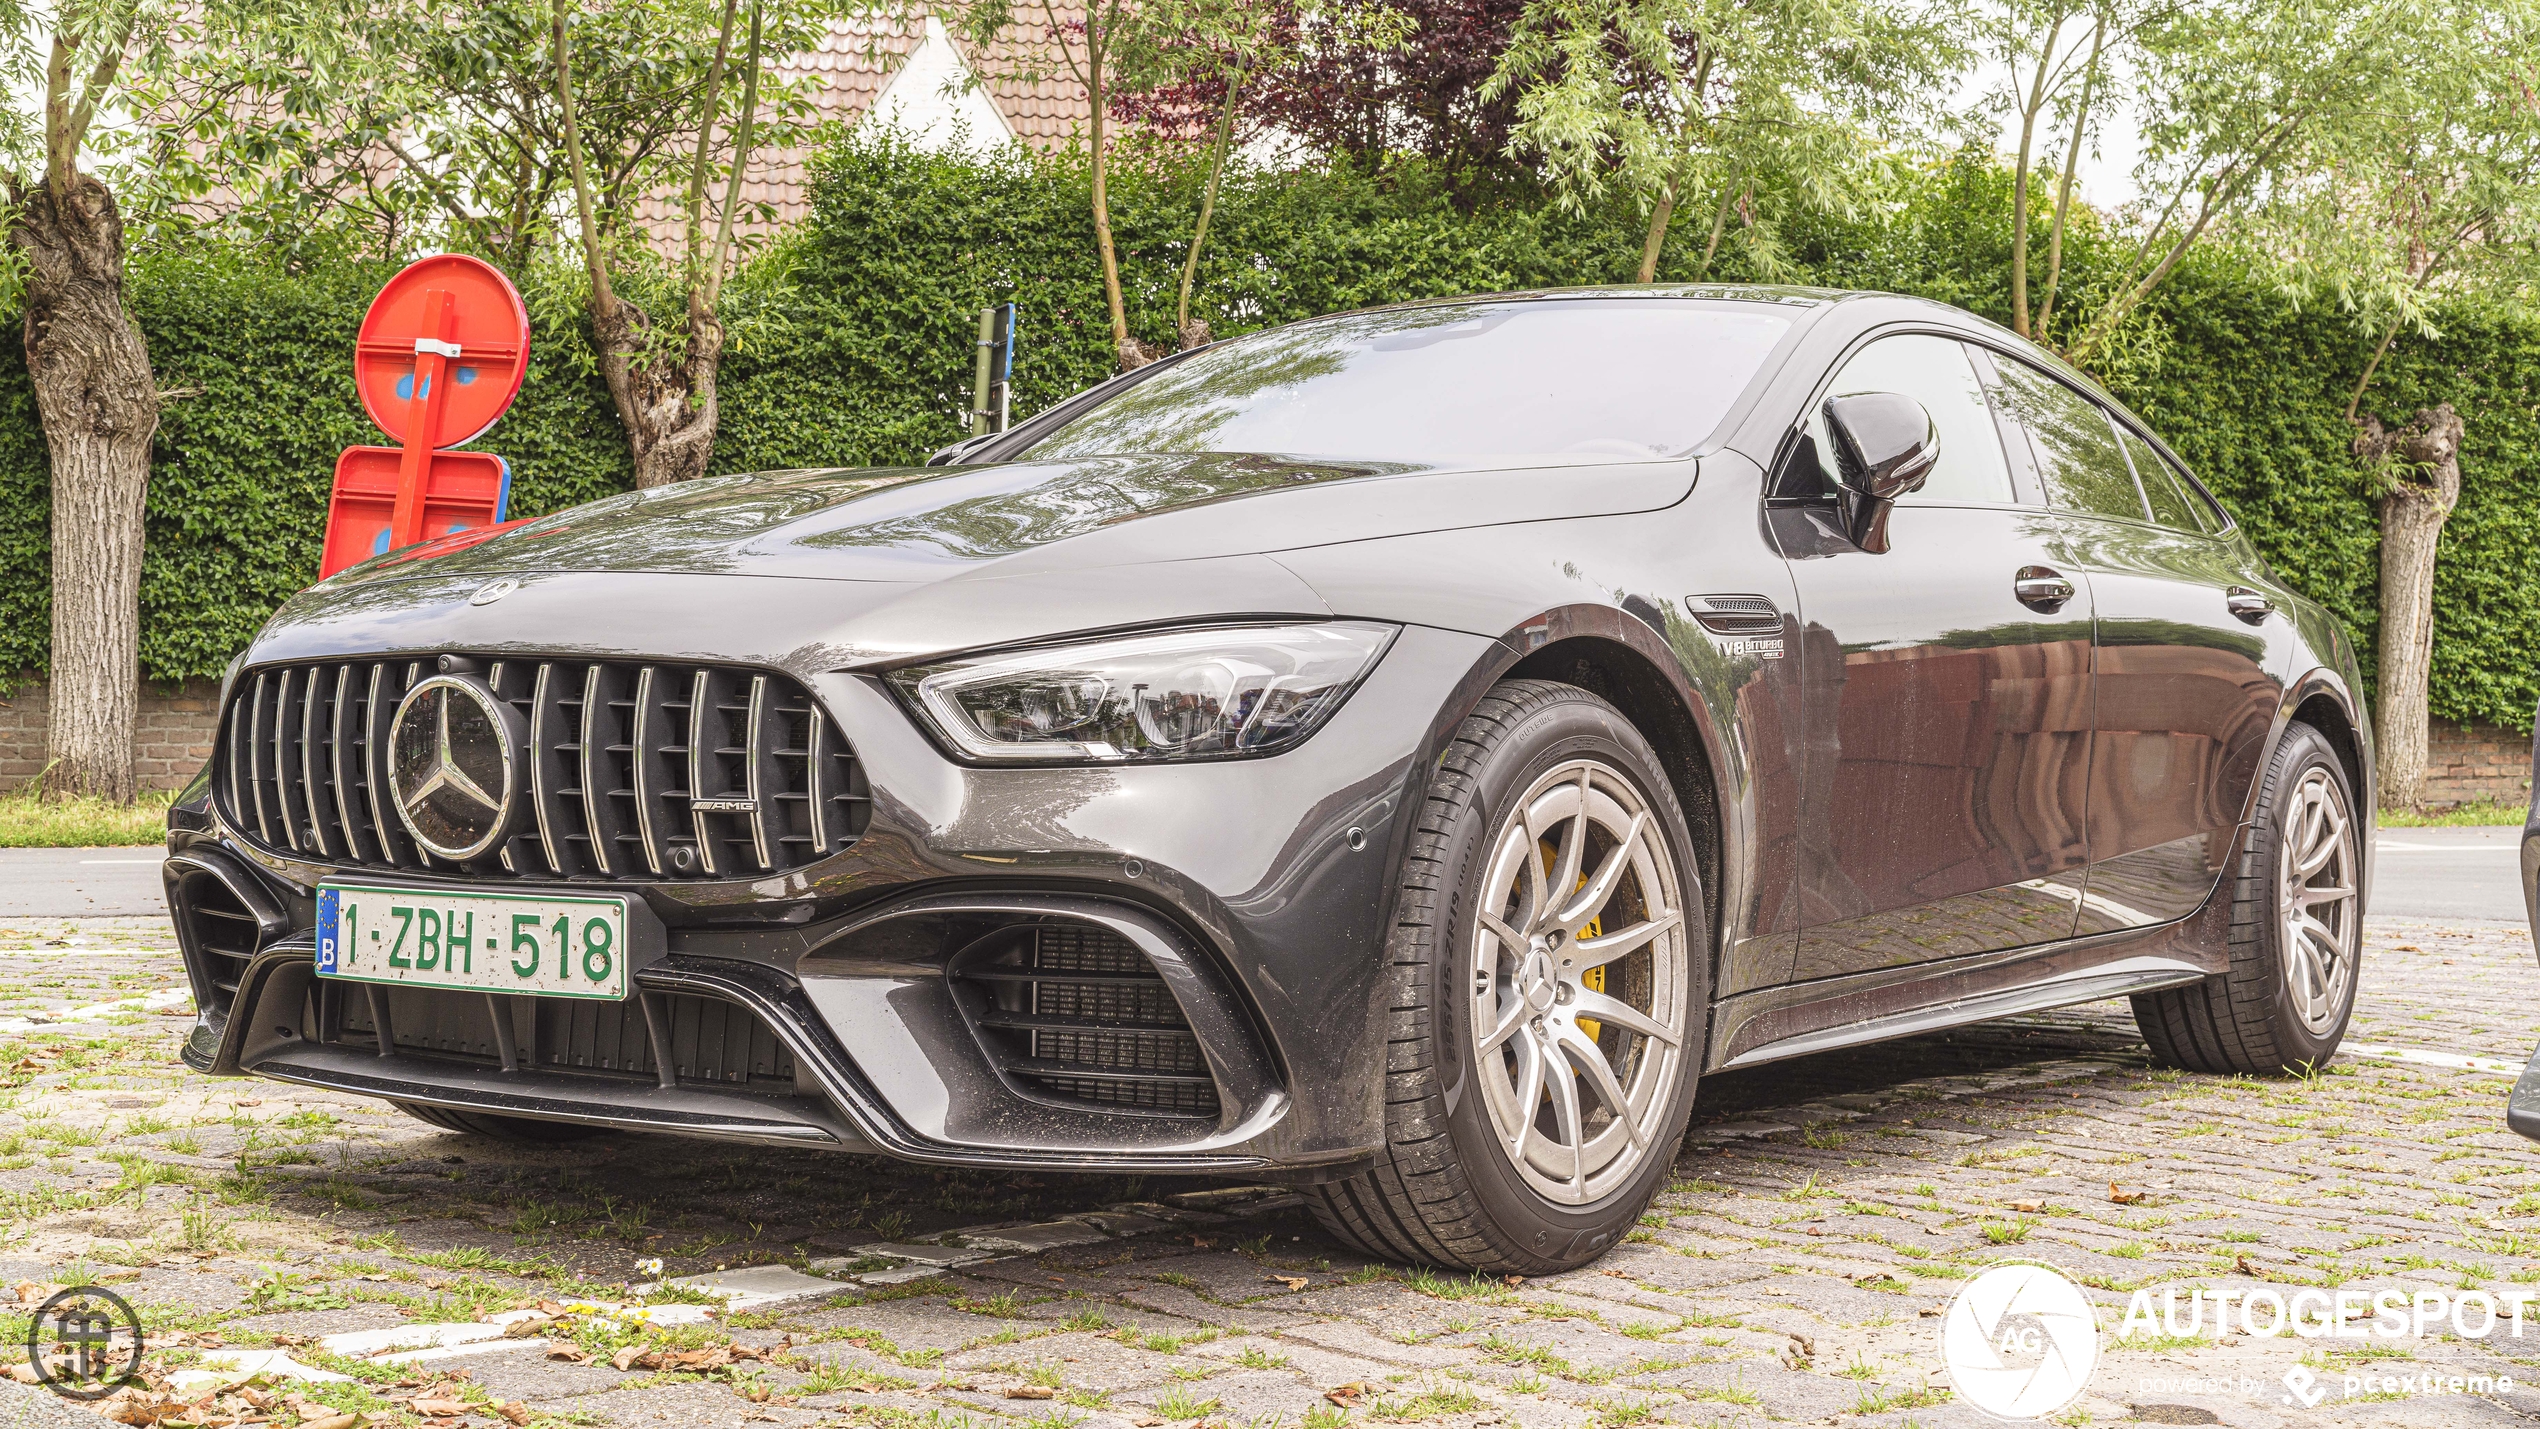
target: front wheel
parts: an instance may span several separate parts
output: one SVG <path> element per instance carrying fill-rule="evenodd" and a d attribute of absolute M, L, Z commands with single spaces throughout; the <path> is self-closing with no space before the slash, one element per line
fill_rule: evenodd
<path fill-rule="evenodd" d="M 2271 1074 L 2302 1071 L 2326 1064 L 2341 1040 L 2356 998 L 2361 950 L 2361 828 L 2345 769 L 2327 739 L 2313 727 L 2298 723 L 2289 726 L 2266 772 L 2249 838 L 2234 877 L 2217 896 L 2231 896 L 2230 969 L 2192 985 L 2133 997 L 2136 1020 L 2157 1059 L 2171 1066 L 2207 1073 Z"/>
<path fill-rule="evenodd" d="M 1373 1256 L 1483 1271 L 1545 1274 L 1581 1265 L 1622 1239 L 1666 1180 L 1691 1109 L 1710 989 L 1704 904 L 1683 815 L 1661 765 L 1644 737 L 1611 705 L 1576 686 L 1513 680 L 1496 687 L 1459 729 L 1433 780 L 1406 863 L 1389 950 L 1393 1018 L 1386 1079 L 1387 1143 L 1368 1172 L 1320 1189 L 1316 1212 L 1327 1230 Z"/>

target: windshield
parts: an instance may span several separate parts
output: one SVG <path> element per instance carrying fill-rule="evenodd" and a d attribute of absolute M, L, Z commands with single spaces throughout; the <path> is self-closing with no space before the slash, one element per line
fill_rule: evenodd
<path fill-rule="evenodd" d="M 1476 303 L 1338 316 L 1274 329 L 1210 346 L 1069 422 L 1029 449 L 1034 458 L 1156 453 L 1234 452 L 1417 462 L 1609 462 L 1678 457 L 1705 441 L 1792 324 L 1787 314 L 1761 304 L 1671 299 L 1582 299 Z"/>

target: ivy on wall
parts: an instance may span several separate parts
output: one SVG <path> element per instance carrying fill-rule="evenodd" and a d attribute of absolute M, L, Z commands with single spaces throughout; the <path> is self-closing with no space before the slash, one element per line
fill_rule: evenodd
<path fill-rule="evenodd" d="M 1016 411 L 1031 412 L 1109 375 L 1112 366 L 1080 165 L 1020 158 L 983 164 L 852 142 L 820 159 L 813 216 L 752 263 L 731 287 L 717 469 L 909 463 L 964 434 L 976 311 L 1006 300 L 1020 308 Z M 287 273 L 243 252 L 136 253 L 129 292 L 168 400 L 156 446 L 142 596 L 144 675 L 161 680 L 216 674 L 278 602 L 314 578 L 333 463 L 343 445 L 381 441 L 353 396 L 350 351 L 363 309 L 394 265 L 348 262 Z M 2366 345 L 2337 312 L 2294 304 L 2226 252 L 2201 254 L 2157 298 L 2102 375 L 2229 504 L 2283 575 L 2348 621 L 2370 672 L 2377 605 L 2376 511 L 2340 414 Z M 1498 202 L 1467 212 L 1414 165 L 1384 173 L 1250 174 L 1229 178 L 1201 268 L 1202 309 L 1220 336 L 1343 308 L 1461 293 L 1628 281 L 1639 253 L 1640 217 Z M 2368 401 L 2392 418 L 2449 399 L 2468 419 L 2463 506 L 2447 528 L 2438 580 L 2433 713 L 2456 720 L 2527 724 L 2540 684 L 2540 325 L 2525 314 L 2446 312 L 2439 338 L 2402 340 Z M 1927 172 L 1887 211 L 1791 234 L 1788 279 L 1919 293 L 1999 318 L 2007 312 L 2007 174 L 1963 159 Z M 526 284 L 536 332 L 522 399 L 479 446 L 513 462 L 515 515 L 538 515 L 624 488 L 631 469 L 566 274 Z M 15 343 L 0 353 L 0 671 L 42 669 L 47 639 L 47 504 L 43 445 Z M 1133 332 L 1165 339 L 1196 190 L 1188 168 L 1130 161 L 1115 180 L 1113 203 Z M 2115 240 L 2085 224 L 2067 246 L 2068 311 L 2085 316 Z M 1659 276 L 1692 278 L 1701 245 L 1679 233 Z"/>

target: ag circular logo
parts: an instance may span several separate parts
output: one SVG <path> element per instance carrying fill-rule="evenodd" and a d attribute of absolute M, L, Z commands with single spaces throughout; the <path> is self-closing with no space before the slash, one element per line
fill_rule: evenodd
<path fill-rule="evenodd" d="M 390 733 L 389 788 L 401 822 L 428 852 L 451 861 L 466 861 L 487 854 L 508 833 L 516 788 L 516 714 L 476 681 L 458 675 L 437 675 L 419 682 L 405 695 L 396 712 Z"/>
<path fill-rule="evenodd" d="M 61 1290 L 38 1307 L 28 1325 L 25 1341 L 26 1354 L 38 1381 L 57 1394 L 79 1400 L 97 1400 L 128 1384 L 136 1383 L 145 1347 L 140 1319 L 128 1303 L 110 1291 L 93 1285 Z"/>
<path fill-rule="evenodd" d="M 1990 1268 L 1963 1287 L 1946 1312 L 1941 1328 L 1941 1352 L 1958 1397 L 1979 1410 L 2007 1419 L 2041 1419 L 2055 1414 L 2080 1397 L 2095 1366 L 2099 1350 L 2096 1318 L 2089 1300 L 2073 1282 L 2045 1266 L 2013 1264 Z"/>

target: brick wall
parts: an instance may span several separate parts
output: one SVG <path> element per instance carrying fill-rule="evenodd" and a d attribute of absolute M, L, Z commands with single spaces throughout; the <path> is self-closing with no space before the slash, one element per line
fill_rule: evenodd
<path fill-rule="evenodd" d="M 217 683 L 200 679 L 180 686 L 143 685 L 136 743 L 136 772 L 140 786 L 147 791 L 183 788 L 211 753 L 215 732 Z M 19 787 L 40 774 L 45 765 L 49 706 L 47 685 L 38 683 L 0 701 L 0 790 Z"/>
<path fill-rule="evenodd" d="M 2491 800 L 2520 805 L 2529 801 L 2532 739 L 2528 731 L 2434 720 L 2424 801 L 2432 807 Z M 181 687 L 143 686 L 136 769 L 143 789 L 180 789 L 211 754 L 216 722 L 216 682 L 192 680 Z M 15 788 L 36 776 L 44 766 L 48 709 L 46 686 L 39 683 L 0 701 L 0 789 Z"/>
<path fill-rule="evenodd" d="M 2513 804 L 2527 804 L 2531 792 L 2532 736 L 2529 730 L 2480 725 L 2460 725 L 2437 719 L 2431 723 L 2424 801 L 2430 808 L 2490 800 Z"/>

